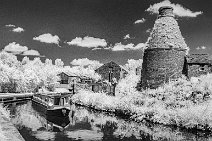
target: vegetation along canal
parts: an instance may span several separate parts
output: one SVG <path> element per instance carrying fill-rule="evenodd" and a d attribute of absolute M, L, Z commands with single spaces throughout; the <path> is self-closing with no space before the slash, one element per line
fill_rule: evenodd
<path fill-rule="evenodd" d="M 199 132 L 195 131 L 195 133 L 180 129 L 168 127 L 162 125 L 158 125 L 147 123 L 139 123 L 132 121 L 128 121 L 120 118 L 111 114 L 109 114 L 93 111 L 87 108 L 79 106 L 71 105 L 71 110 L 69 116 L 63 117 L 48 117 L 43 114 L 41 107 L 35 103 L 31 101 L 24 101 L 26 102 L 21 102 L 9 104 L 6 105 L 10 111 L 12 123 L 15 125 L 23 137 L 27 141 L 44 141 L 48 140 L 59 141 L 74 141 L 78 140 L 83 141 L 97 141 L 101 140 L 106 141 L 117 141 L 121 140 L 126 141 L 135 141 L 139 140 L 148 141 L 155 141 L 159 140 L 163 141 L 172 140 L 178 140 L 189 141 L 196 140 L 207 141 L 212 139 L 212 135 L 203 132 Z"/>

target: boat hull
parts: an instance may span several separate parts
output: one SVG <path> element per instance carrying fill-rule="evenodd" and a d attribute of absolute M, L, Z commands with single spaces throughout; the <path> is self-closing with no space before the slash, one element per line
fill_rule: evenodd
<path fill-rule="evenodd" d="M 47 109 L 47 113 L 46 111 L 47 116 L 54 116 L 61 117 L 68 116 L 70 111 L 69 109 L 65 108 L 60 108 L 58 109 Z"/>
<path fill-rule="evenodd" d="M 70 109 L 67 107 L 60 107 L 53 109 L 55 108 L 50 108 L 46 105 L 44 105 L 44 104 L 37 101 L 33 99 L 32 102 L 33 105 L 36 106 L 36 109 L 41 112 L 47 116 L 51 116 L 64 117 L 69 115 Z"/>

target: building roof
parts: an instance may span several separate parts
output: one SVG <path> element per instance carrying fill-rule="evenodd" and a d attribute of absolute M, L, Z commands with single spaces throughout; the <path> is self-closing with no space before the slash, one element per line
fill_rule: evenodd
<path fill-rule="evenodd" d="M 70 77 L 80 77 L 76 75 L 76 74 L 68 72 L 61 72 L 59 73 L 58 74 L 58 75 L 62 73 L 63 73 Z"/>
<path fill-rule="evenodd" d="M 187 58 L 187 63 L 194 64 L 211 64 L 212 62 L 212 60 L 210 59 L 208 54 L 192 54 L 190 55 L 189 55 L 185 58 Z"/>
<path fill-rule="evenodd" d="M 96 71 L 97 71 L 101 68 L 104 67 L 108 67 L 112 66 L 112 64 L 116 66 L 120 67 L 121 70 L 127 72 L 123 67 L 112 61 L 109 62 L 104 64 L 95 70 Z"/>

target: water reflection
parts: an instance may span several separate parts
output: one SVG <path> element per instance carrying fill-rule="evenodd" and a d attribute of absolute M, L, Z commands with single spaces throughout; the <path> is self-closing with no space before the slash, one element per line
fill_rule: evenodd
<path fill-rule="evenodd" d="M 196 140 L 207 141 L 212 140 L 211 134 L 203 134 L 203 132 L 191 133 L 184 130 L 176 129 L 160 125 L 156 125 L 148 123 L 138 123 L 131 121 L 127 121 L 119 118 L 113 115 L 110 115 L 93 111 L 82 107 L 78 107 L 74 105 L 71 105 L 71 110 L 68 116 L 63 118 L 59 117 L 48 117 L 42 112 L 42 108 L 34 104 L 30 100 L 26 103 L 9 105 L 11 112 L 12 118 L 12 122 L 16 125 L 20 132 L 27 141 L 40 141 L 49 140 L 62 141 L 71 140 L 96 141 L 102 140 L 106 141 L 123 140 L 132 141 L 136 140 L 153 141 L 161 140 L 162 141 L 168 141 L 172 140 L 177 141 L 191 141 Z"/>

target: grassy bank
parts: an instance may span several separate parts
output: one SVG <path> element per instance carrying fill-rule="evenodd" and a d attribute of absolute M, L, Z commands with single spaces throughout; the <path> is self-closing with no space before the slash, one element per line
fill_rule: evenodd
<path fill-rule="evenodd" d="M 6 137 L 6 133 L 7 132 L 3 131 L 3 128 L 1 124 L 0 125 L 0 137 L 1 141 L 5 141 L 9 139 Z M 1 114 L 6 117 L 9 118 L 9 114 L 6 108 L 4 108 L 1 104 L 0 107 L 0 114 Z M 1 121 L 2 116 L 0 119 Z"/>
<path fill-rule="evenodd" d="M 0 137 L 2 141 L 6 141 L 7 139 L 3 131 L 2 132 L 2 128 L 0 124 Z"/>
<path fill-rule="evenodd" d="M 9 114 L 10 112 L 6 109 L 8 108 L 6 108 L 1 105 L 0 106 L 0 140 L 3 141 L 24 141 L 23 137 L 21 135 L 16 128 L 12 123 L 10 118 L 10 114 Z"/>
<path fill-rule="evenodd" d="M 209 139 L 210 140 L 211 139 L 210 134 L 206 135 L 208 134 L 200 131 L 190 132 L 187 130 L 182 130 L 178 128 L 174 128 L 165 126 L 158 124 L 154 124 L 147 122 L 143 122 L 137 123 L 133 121 L 125 120 L 121 119 L 113 114 L 108 114 L 104 113 L 98 114 L 98 112 L 92 110 L 92 109 L 88 110 L 82 107 L 77 107 L 77 109 L 75 115 L 76 121 L 80 122 L 81 120 L 88 119 L 86 120 L 93 124 L 91 124 L 91 128 L 96 131 L 100 131 L 104 133 L 105 134 L 109 134 L 108 129 L 110 129 L 114 131 L 115 132 L 111 132 L 115 138 L 117 138 L 125 140 L 133 140 L 137 139 L 144 140 L 152 140 L 156 141 L 161 140 L 171 140 L 178 141 L 187 140 L 185 141 L 192 140 L 205 140 L 205 138 Z M 117 140 L 115 139 L 110 139 L 113 140 Z"/>
<path fill-rule="evenodd" d="M 210 74 L 198 78 L 194 78 L 189 81 L 183 78 L 173 82 L 171 82 L 157 89 L 151 90 L 147 90 L 140 92 L 136 91 L 135 87 L 135 83 L 129 84 L 129 80 L 125 81 L 126 85 L 122 80 L 122 87 L 118 86 L 117 95 L 115 96 L 109 96 L 104 93 L 95 93 L 88 91 L 82 90 L 77 94 L 72 97 L 73 102 L 88 106 L 96 109 L 108 111 L 119 112 L 124 113 L 131 116 L 131 119 L 138 121 L 148 120 L 149 121 L 166 125 L 170 125 L 179 126 L 185 128 L 191 129 L 212 130 L 212 101 L 211 97 L 212 87 L 212 75 Z M 129 77 L 125 79 L 129 79 Z"/>

